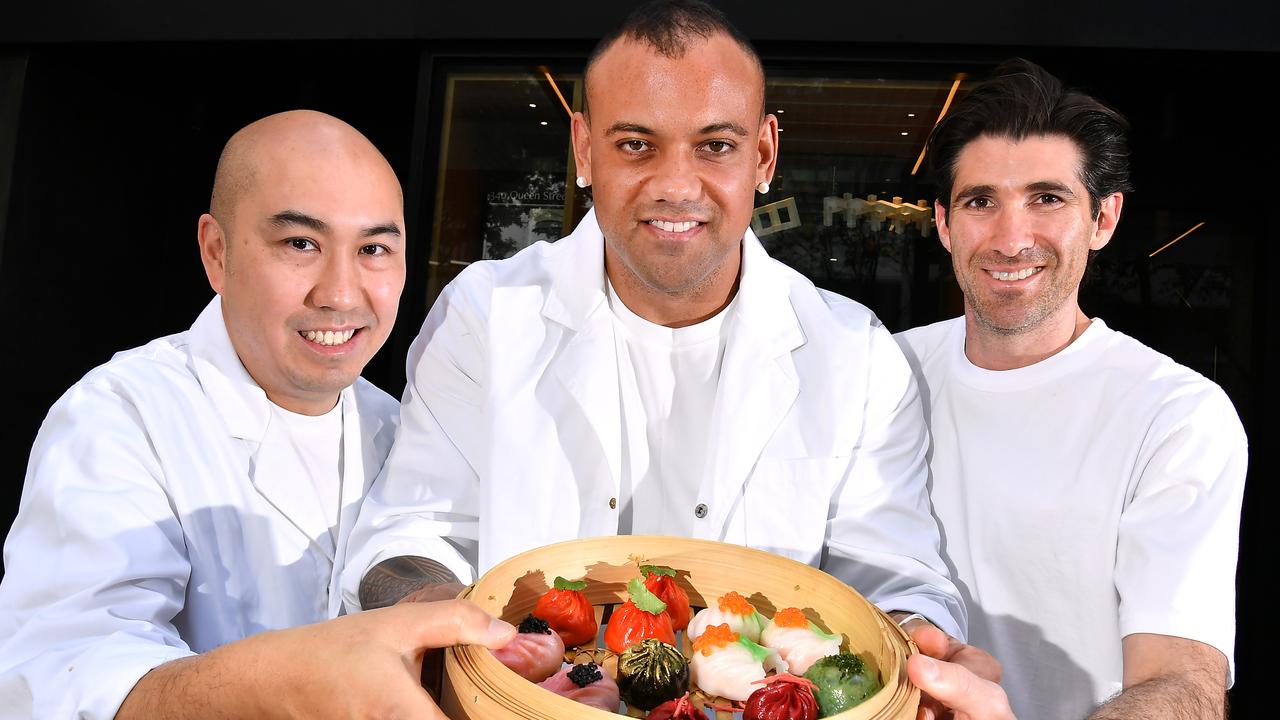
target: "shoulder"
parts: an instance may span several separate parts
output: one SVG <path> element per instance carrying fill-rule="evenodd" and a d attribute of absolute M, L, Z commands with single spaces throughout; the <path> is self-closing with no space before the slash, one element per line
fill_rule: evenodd
<path fill-rule="evenodd" d="M 554 243 L 543 241 L 535 242 L 509 258 L 494 260 L 482 260 L 471 263 L 449 284 L 448 289 L 469 296 L 487 294 L 500 287 L 517 285 L 546 284 L 550 282 L 552 268 L 563 262 L 569 251 L 570 238 L 564 238 Z"/>
<path fill-rule="evenodd" d="M 863 304 L 835 292 L 817 287 L 812 281 L 794 269 L 775 259 L 767 258 L 766 271 L 774 277 L 775 281 L 784 284 L 791 305 L 809 340 L 824 340 L 821 336 L 815 337 L 815 331 L 822 333 L 834 333 L 832 340 L 845 340 L 855 337 L 864 338 L 875 329 L 884 327 L 877 316 Z"/>
<path fill-rule="evenodd" d="M 902 379 L 910 375 L 909 367 L 889 332 L 872 310 L 860 303 L 837 293 L 817 287 L 803 275 L 777 261 L 770 260 L 777 266 L 770 270 L 786 283 L 788 297 L 803 336 L 803 346 L 795 353 L 796 361 L 804 366 L 812 362 L 826 368 L 831 377 L 838 377 L 886 380 L 890 378 Z"/>
<path fill-rule="evenodd" d="M 1100 341 L 1100 350 L 1103 361 L 1099 371 L 1105 374 L 1105 380 L 1126 398 L 1126 402 L 1149 404 L 1154 417 L 1155 429 L 1170 432 L 1186 426 L 1198 426 L 1216 433 L 1238 434 L 1243 443 L 1243 430 L 1233 403 L 1219 385 L 1200 373 L 1175 361 L 1166 355 L 1119 331 L 1104 327 Z"/>
<path fill-rule="evenodd" d="M 958 325 L 962 332 L 964 317 L 959 317 L 909 329 L 893 336 L 916 373 L 921 374 L 925 368 L 934 364 L 934 360 L 942 357 L 948 341 L 957 330 Z"/>
<path fill-rule="evenodd" d="M 198 389 L 199 382 L 191 368 L 190 358 L 187 350 L 189 333 L 183 332 L 153 340 L 145 345 L 116 353 L 109 361 L 89 371 L 72 389 L 78 386 L 90 386 L 126 395 L 148 394 L 157 391 Z"/>

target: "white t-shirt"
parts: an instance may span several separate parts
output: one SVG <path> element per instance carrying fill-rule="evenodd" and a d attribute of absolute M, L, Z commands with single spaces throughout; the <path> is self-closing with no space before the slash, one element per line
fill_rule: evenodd
<path fill-rule="evenodd" d="M 293 506 L 279 509 L 296 522 L 303 532 L 333 557 L 337 541 L 342 488 L 343 404 L 340 398 L 334 408 L 323 415 L 311 416 L 295 413 L 270 402 L 271 417 L 257 456 L 255 477 L 264 482 L 273 477 L 288 478 L 290 482 L 308 482 L 310 487 L 299 487 L 297 492 L 285 496 Z"/>
<path fill-rule="evenodd" d="M 1079 718 L 1123 687 L 1121 638 L 1132 633 L 1152 633 L 1189 638 L 1212 645 L 1231 659 L 1234 639 L 1235 583 L 1240 505 L 1247 462 L 1246 438 L 1232 403 L 1214 383 L 1097 320 L 1063 351 L 1034 365 L 1009 371 L 988 371 L 971 364 L 964 353 L 964 317 L 904 332 L 896 337 L 917 374 L 932 435 L 930 491 L 943 539 L 943 554 L 969 610 L 969 642 L 992 652 L 1004 667 L 1003 685 L 1019 718 Z"/>
<path fill-rule="evenodd" d="M 655 324 L 633 313 L 619 298 L 608 282 L 609 304 L 614 314 L 622 414 L 623 477 L 620 486 L 620 533 L 694 536 L 698 493 L 705 473 L 710 427 L 726 342 L 725 320 L 732 303 L 713 317 L 691 326 L 674 329 Z"/>

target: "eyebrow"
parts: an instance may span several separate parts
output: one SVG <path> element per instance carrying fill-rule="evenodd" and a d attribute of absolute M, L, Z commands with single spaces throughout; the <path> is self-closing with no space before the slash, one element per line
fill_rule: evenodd
<path fill-rule="evenodd" d="M 323 232 L 327 230 L 327 225 L 324 221 L 296 210 L 286 210 L 269 217 L 269 223 L 276 228 L 285 228 L 291 226 L 301 226 L 316 232 Z"/>
<path fill-rule="evenodd" d="M 608 137 L 616 134 L 625 133 L 629 133 L 645 135 L 656 135 L 655 131 L 644 126 L 635 123 L 619 122 L 609 127 L 605 132 L 603 136 Z"/>
<path fill-rule="evenodd" d="M 383 235 L 392 235 L 398 237 L 402 237 L 402 232 L 396 223 L 392 222 L 388 222 L 364 228 L 360 233 L 360 238 L 365 238 Z"/>
<path fill-rule="evenodd" d="M 328 225 L 322 220 L 296 210 L 286 210 L 269 217 L 269 223 L 274 227 L 280 229 L 295 226 L 300 226 L 318 233 L 325 233 L 328 229 Z M 359 237 L 366 238 L 384 235 L 391 235 L 402 238 L 403 233 L 395 221 L 388 221 L 364 228 L 359 232 Z"/>
<path fill-rule="evenodd" d="M 1069 186 L 1057 181 L 1037 181 L 1026 186 L 1026 190 L 1030 192 L 1050 192 L 1075 198 L 1075 193 Z"/>
<path fill-rule="evenodd" d="M 957 203 L 981 195 L 992 195 L 996 193 L 996 187 L 993 185 L 973 185 L 962 188 L 955 193 L 953 203 Z"/>
<path fill-rule="evenodd" d="M 708 135 L 726 132 L 742 137 L 748 137 L 748 131 L 737 123 L 727 121 L 712 124 L 704 127 L 700 130 L 698 134 L 703 135 Z"/>
<path fill-rule="evenodd" d="M 697 131 L 697 135 L 708 135 L 726 132 L 742 137 L 747 137 L 749 134 L 745 128 L 735 122 L 725 121 L 715 123 L 705 126 Z M 636 123 L 618 122 L 609 127 L 604 133 L 605 137 L 623 133 L 628 133 L 642 135 L 654 135 L 658 133 L 650 128 Z"/>

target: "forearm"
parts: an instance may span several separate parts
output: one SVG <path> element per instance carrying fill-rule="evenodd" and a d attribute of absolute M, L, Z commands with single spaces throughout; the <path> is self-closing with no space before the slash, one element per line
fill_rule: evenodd
<path fill-rule="evenodd" d="M 1098 708 L 1089 716 L 1088 720 L 1126 720 L 1157 717 L 1163 720 L 1223 720 L 1226 716 L 1226 698 L 1221 686 L 1212 688 L 1183 676 L 1166 676 L 1152 679 L 1132 686 Z"/>
<path fill-rule="evenodd" d="M 171 661 L 154 668 L 140 679 L 125 699 L 116 715 L 116 720 L 146 720 L 152 718 L 165 718 L 169 720 L 221 720 L 233 718 L 251 718 L 287 717 L 282 708 L 263 702 L 261 689 L 268 681 L 262 673 L 273 669 L 258 662 L 257 641 L 250 639 L 227 645 L 209 653 Z M 276 687 L 276 697 L 284 697 L 284 688 Z M 271 681 L 278 682 L 286 680 L 277 672 Z"/>
<path fill-rule="evenodd" d="M 366 610 L 393 605 L 408 595 L 429 585 L 458 583 L 459 579 L 448 567 L 432 559 L 412 556 L 399 556 L 384 561 L 371 568 L 361 581 L 359 589 L 359 599 L 362 608 Z"/>

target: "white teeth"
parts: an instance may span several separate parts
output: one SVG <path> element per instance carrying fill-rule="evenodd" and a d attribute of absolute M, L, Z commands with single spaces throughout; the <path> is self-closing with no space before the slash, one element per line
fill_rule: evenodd
<path fill-rule="evenodd" d="M 345 343 L 350 340 L 355 333 L 355 329 L 340 331 L 319 331 L 313 330 L 302 333 L 306 339 L 317 344 L 328 346 L 340 345 Z"/>
<path fill-rule="evenodd" d="M 695 221 L 672 222 L 657 220 L 649 220 L 649 224 L 668 232 L 675 232 L 682 233 L 688 231 L 701 224 Z"/>
<path fill-rule="evenodd" d="M 1024 279 L 1039 272 L 1043 268 L 1036 267 L 1034 268 L 1027 268 L 1020 271 L 1008 272 L 988 271 L 995 279 L 1003 281 L 1015 281 Z"/>

